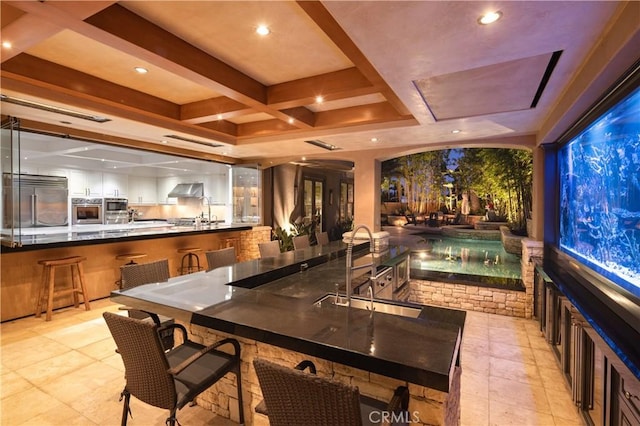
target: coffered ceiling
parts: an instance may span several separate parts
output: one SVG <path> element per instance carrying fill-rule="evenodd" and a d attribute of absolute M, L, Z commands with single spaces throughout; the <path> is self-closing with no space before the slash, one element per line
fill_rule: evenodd
<path fill-rule="evenodd" d="M 100 140 L 233 163 L 318 155 L 338 159 L 354 151 L 389 148 L 401 152 L 438 146 L 463 146 L 469 141 L 484 140 L 498 145 L 501 138 L 527 136 L 530 145 L 606 30 L 624 7 L 615 2 L 474 2 L 337 1 L 2 1 L 2 41 L 13 45 L 2 49 L 2 114 L 21 118 L 24 126 Z M 109 120 L 99 124 L 27 102 L 103 117 Z M 477 24 L 478 16 L 490 10 L 501 10 L 503 18 L 489 27 Z M 332 153 L 306 141 L 320 140 L 337 148 Z M 267 25 L 272 32 L 264 37 L 255 33 L 258 25 Z M 145 67 L 147 74 L 136 73 L 135 67 Z"/>

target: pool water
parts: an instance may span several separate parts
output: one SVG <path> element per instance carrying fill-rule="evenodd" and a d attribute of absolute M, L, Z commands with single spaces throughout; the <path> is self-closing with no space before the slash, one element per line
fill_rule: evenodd
<path fill-rule="evenodd" d="M 456 239 L 428 235 L 417 245 L 413 247 L 411 255 L 411 278 L 436 279 L 452 282 L 470 283 L 493 286 L 522 287 L 520 258 L 505 251 L 501 241 Z"/>

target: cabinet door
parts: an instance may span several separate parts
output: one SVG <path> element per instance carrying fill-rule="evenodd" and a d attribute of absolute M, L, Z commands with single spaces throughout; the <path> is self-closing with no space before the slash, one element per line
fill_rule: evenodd
<path fill-rule="evenodd" d="M 156 177 L 149 177 L 131 176 L 129 180 L 129 204 L 156 204 L 158 199 L 157 197 L 158 191 Z"/>
<path fill-rule="evenodd" d="M 113 197 L 128 198 L 128 175 L 112 173 L 103 173 L 103 181 L 104 197 Z"/>
<path fill-rule="evenodd" d="M 158 188 L 157 195 L 157 202 L 160 204 L 177 204 L 177 198 L 168 198 L 167 195 L 179 182 L 178 177 L 166 177 L 162 178 L 158 178 L 158 182 L 157 187 Z"/>
<path fill-rule="evenodd" d="M 103 194 L 102 172 L 96 172 L 80 170 L 71 170 L 69 174 L 69 192 L 71 196 L 76 196 L 80 197 L 89 196 L 102 196 Z"/>

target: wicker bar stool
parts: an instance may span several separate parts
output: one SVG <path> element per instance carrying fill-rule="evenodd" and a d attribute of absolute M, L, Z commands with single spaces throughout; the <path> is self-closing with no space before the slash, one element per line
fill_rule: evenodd
<path fill-rule="evenodd" d="M 120 254 L 115 257 L 118 260 L 122 260 L 129 261 L 124 265 L 133 265 L 137 264 L 135 260 L 143 258 L 148 255 L 145 253 L 123 253 L 125 254 Z M 116 282 L 116 287 L 122 290 L 122 275 Z"/>
<path fill-rule="evenodd" d="M 181 261 L 181 265 L 178 271 L 181 274 L 187 274 L 204 270 L 200 265 L 200 261 L 199 257 L 197 253 L 203 250 L 200 248 L 182 248 L 178 249 L 178 253 L 185 253 Z"/>
<path fill-rule="evenodd" d="M 43 260 L 38 261 L 38 264 L 44 265 L 41 284 L 38 294 L 35 315 L 37 317 L 41 317 L 46 297 L 46 321 L 50 321 L 52 316 L 53 305 L 53 301 L 56 296 L 72 294 L 75 308 L 79 308 L 79 299 L 78 294 L 82 295 L 85 310 L 90 310 L 89 298 L 87 294 L 84 277 L 82 262 L 87 258 L 79 255 L 66 258 Z M 55 291 L 55 271 L 57 267 L 64 267 L 69 265 L 71 274 L 71 288 Z"/>

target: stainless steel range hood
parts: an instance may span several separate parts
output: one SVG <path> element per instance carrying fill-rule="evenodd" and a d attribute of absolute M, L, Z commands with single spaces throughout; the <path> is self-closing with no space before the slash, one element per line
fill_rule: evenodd
<path fill-rule="evenodd" d="M 169 192 L 168 197 L 173 198 L 196 198 L 204 196 L 203 183 L 182 183 L 178 184 Z"/>

